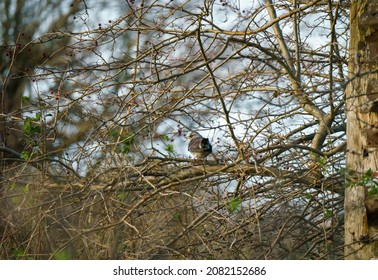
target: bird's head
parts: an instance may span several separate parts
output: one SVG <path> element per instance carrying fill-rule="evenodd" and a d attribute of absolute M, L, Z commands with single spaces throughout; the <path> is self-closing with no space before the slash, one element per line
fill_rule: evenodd
<path fill-rule="evenodd" d="M 199 137 L 197 138 L 203 138 L 199 133 L 195 132 L 192 132 L 186 137 L 191 140 L 191 139 Z"/>

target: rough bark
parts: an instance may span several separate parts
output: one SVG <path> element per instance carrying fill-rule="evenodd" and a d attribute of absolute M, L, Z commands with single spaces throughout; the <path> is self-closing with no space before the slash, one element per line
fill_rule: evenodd
<path fill-rule="evenodd" d="M 377 214 L 367 210 L 365 205 L 375 205 L 375 198 L 367 193 L 374 179 L 378 166 L 378 113 L 373 110 L 374 106 L 367 107 L 366 104 L 376 102 L 378 95 L 378 0 L 360 1 L 352 1 L 350 21 L 351 21 L 349 70 L 350 82 L 347 87 L 346 94 L 347 124 L 347 160 L 346 164 L 347 186 L 345 192 L 345 259 L 370 259 L 378 257 L 378 239 Z"/>

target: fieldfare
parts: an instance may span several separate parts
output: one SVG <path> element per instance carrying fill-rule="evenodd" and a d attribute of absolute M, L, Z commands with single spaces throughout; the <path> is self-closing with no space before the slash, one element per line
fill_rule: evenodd
<path fill-rule="evenodd" d="M 188 147 L 188 151 L 197 159 L 203 159 L 212 153 L 212 147 L 210 143 L 208 138 L 203 138 L 200 134 L 196 132 L 192 132 L 189 136 L 190 141 Z"/>

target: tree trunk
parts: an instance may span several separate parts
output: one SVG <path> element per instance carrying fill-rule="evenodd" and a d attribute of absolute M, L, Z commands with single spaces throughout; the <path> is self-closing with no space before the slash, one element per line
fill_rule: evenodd
<path fill-rule="evenodd" d="M 367 259 L 378 258 L 378 210 L 378 200 L 376 196 L 368 193 L 377 188 L 374 184 L 378 173 L 378 58 L 378 0 L 354 0 L 351 7 L 350 24 L 351 24 L 350 39 L 349 75 L 351 82 L 347 85 L 346 96 L 347 124 L 347 144 L 346 173 L 345 208 L 345 259 Z"/>

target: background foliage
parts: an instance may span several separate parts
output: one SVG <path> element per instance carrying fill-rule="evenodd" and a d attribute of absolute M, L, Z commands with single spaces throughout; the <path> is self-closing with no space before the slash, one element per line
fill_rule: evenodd
<path fill-rule="evenodd" d="M 90 1 L 13 1 L 1 3 L 1 130 L 0 258 L 9 259 L 263 259 L 342 259 L 343 205 L 343 176 L 345 141 L 344 89 L 347 84 L 348 15 L 349 1 L 338 0 L 290 1 L 235 1 L 227 0 L 205 1 Z M 188 153 L 186 137 L 193 129 L 211 140 L 216 159 L 210 158 L 203 162 L 193 161 Z"/>

